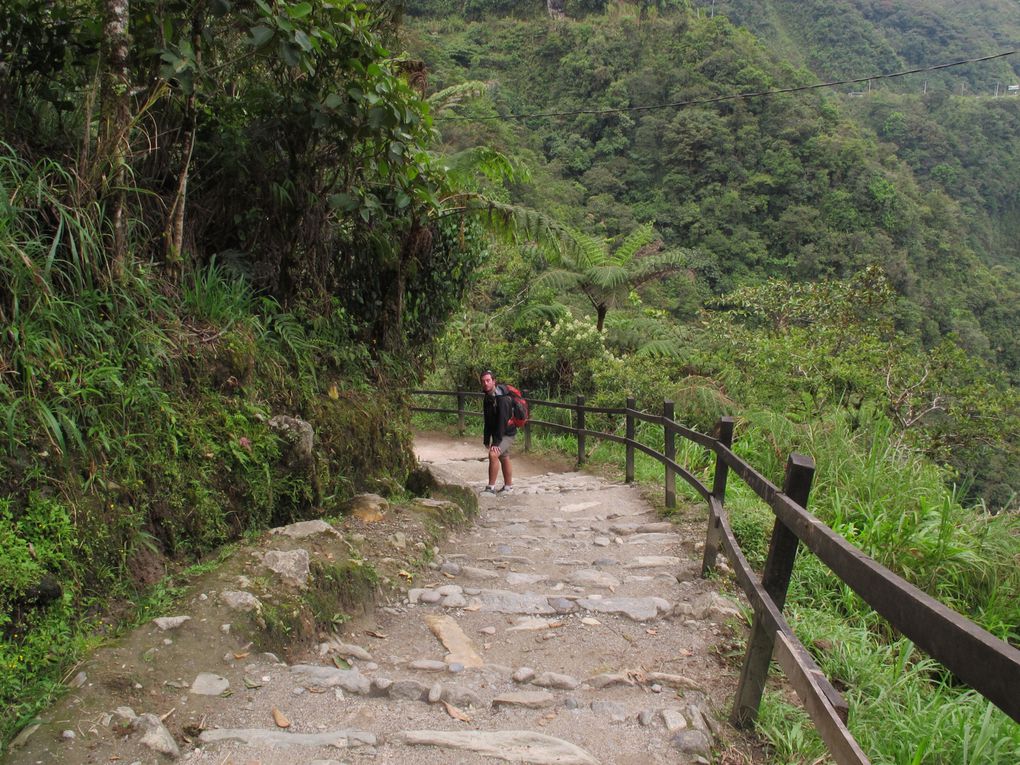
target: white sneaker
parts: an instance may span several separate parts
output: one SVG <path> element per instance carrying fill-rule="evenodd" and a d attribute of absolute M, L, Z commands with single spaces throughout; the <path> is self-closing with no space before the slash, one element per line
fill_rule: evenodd
<path fill-rule="evenodd" d="M 499 491 L 498 493 L 502 495 L 509 495 L 513 494 L 514 490 L 512 485 L 508 486 L 504 485 Z"/>

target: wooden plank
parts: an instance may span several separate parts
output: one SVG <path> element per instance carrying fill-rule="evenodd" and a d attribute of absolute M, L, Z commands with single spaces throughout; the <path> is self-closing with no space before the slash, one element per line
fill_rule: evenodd
<path fill-rule="evenodd" d="M 777 619 L 775 625 L 762 623 L 766 615 L 756 609 L 736 696 L 732 717 L 733 723 L 739 727 L 746 727 L 756 719 L 767 677 L 775 641 L 775 629 L 780 626 Z M 778 612 L 782 612 L 799 544 L 797 537 L 777 518 L 775 522 L 760 585 Z M 806 505 L 814 471 L 813 461 L 802 455 L 792 454 L 787 462 L 784 492 Z"/>
<path fill-rule="evenodd" d="M 951 670 L 957 677 L 991 701 L 1014 720 L 1020 721 L 1020 651 L 949 608 L 867 556 L 787 497 L 778 494 L 771 505 L 784 524 L 841 579 L 904 635 L 914 642 L 919 648 Z"/>
<path fill-rule="evenodd" d="M 779 630 L 776 634 L 776 658 L 791 684 L 804 704 L 819 734 L 838 765 L 870 765 L 870 760 L 853 737 L 839 713 L 830 703 L 818 680 L 817 667 L 813 668 L 804 663 L 800 644 L 790 636 Z"/>
<path fill-rule="evenodd" d="M 665 507 L 670 510 L 676 508 L 676 472 L 672 466 L 676 464 L 676 433 L 666 425 L 673 423 L 675 413 L 673 401 L 665 400 L 663 406 L 664 463 L 665 469 L 664 481 Z"/>
<path fill-rule="evenodd" d="M 757 580 L 754 572 L 740 548 L 729 524 L 727 515 L 722 507 L 717 505 L 719 529 L 722 545 L 734 570 L 735 578 L 749 600 L 756 614 L 761 614 L 763 623 L 775 631 L 780 631 L 790 636 L 794 634 L 786 620 Z M 806 651 L 802 649 L 802 663 L 811 669 L 817 684 L 822 690 L 831 706 L 845 716 L 848 709 L 847 703 L 837 689 L 826 679 L 818 666 Z"/>
<path fill-rule="evenodd" d="M 764 500 L 768 502 L 780 492 L 779 488 L 772 483 L 745 461 L 734 453 L 731 449 L 717 443 L 714 450 L 737 475 Z"/>
<path fill-rule="evenodd" d="M 709 435 L 703 434 L 671 420 L 663 423 L 663 426 L 673 432 L 691 441 L 710 449 L 714 449 L 717 440 Z"/>

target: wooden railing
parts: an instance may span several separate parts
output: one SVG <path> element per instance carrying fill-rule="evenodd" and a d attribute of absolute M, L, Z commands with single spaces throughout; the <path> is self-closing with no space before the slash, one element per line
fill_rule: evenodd
<path fill-rule="evenodd" d="M 811 457 L 790 454 L 781 490 L 732 451 L 733 418 L 721 418 L 711 437 L 674 422 L 673 402 L 664 401 L 662 416 L 638 411 L 633 398 L 623 408 L 589 407 L 582 396 L 573 404 L 529 399 L 533 419 L 524 428 L 524 451 L 531 447 L 531 430 L 536 426 L 576 436 L 578 466 L 585 462 L 587 438 L 597 438 L 625 445 L 625 481 L 634 481 L 634 451 L 646 454 L 664 465 L 665 505 L 675 508 L 677 475 L 689 484 L 708 504 L 708 527 L 702 567 L 703 576 L 714 570 L 720 549 L 725 553 L 755 613 L 730 721 L 739 727 L 750 726 L 756 718 L 771 658 L 775 657 L 807 709 L 823 741 L 839 765 L 864 765 L 870 761 L 846 726 L 848 705 L 837 689 L 831 684 L 793 632 L 782 613 L 797 551 L 801 543 L 897 630 L 1016 721 L 1020 723 L 1020 652 L 877 563 L 805 510 L 815 469 Z M 766 563 L 759 578 L 751 568 L 733 534 L 723 503 L 730 471 L 752 489 L 776 515 Z M 715 453 L 713 485 L 709 489 L 676 460 L 676 439 L 678 435 Z M 467 400 L 483 397 L 479 392 L 418 390 L 413 394 L 456 398 L 457 409 L 413 406 L 413 411 L 456 415 L 463 434 L 466 417 L 481 417 L 480 407 L 467 409 Z M 625 417 L 625 436 L 586 428 L 586 413 Z M 636 421 L 662 426 L 663 452 L 656 451 L 635 439 Z M 571 411 L 573 426 L 533 418 L 541 409 Z"/>

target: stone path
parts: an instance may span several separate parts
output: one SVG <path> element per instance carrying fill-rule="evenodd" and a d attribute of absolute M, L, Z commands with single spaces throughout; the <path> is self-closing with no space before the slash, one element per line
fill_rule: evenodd
<path fill-rule="evenodd" d="M 517 490 L 513 496 L 481 496 L 478 522 L 450 538 L 402 599 L 378 607 L 371 616 L 320 642 L 308 656 L 288 666 L 271 655 L 226 654 L 214 647 L 202 664 L 182 669 L 177 715 L 188 709 L 190 723 L 175 737 L 162 724 L 171 712 L 124 705 L 97 717 L 91 730 L 65 732 L 63 746 L 89 755 L 51 761 L 153 763 L 174 760 L 188 765 L 346 763 L 492 763 L 639 765 L 706 762 L 735 735 L 720 720 L 733 694 L 734 678 L 713 649 L 740 619 L 735 604 L 697 576 L 700 563 L 669 522 L 661 521 L 636 490 L 581 473 L 553 473 L 521 456 L 515 460 Z M 440 480 L 482 488 L 485 468 L 480 445 L 433 435 L 417 439 L 418 456 Z M 183 637 L 196 625 L 191 619 L 175 619 L 155 628 Z M 299 571 L 279 574 L 299 581 L 308 557 L 281 552 Z M 10 764 L 42 761 L 36 746 L 31 759 L 10 757 Z M 230 597 L 251 607 L 239 588 Z M 119 732 L 119 738 L 100 735 L 103 728 Z M 265 565 L 282 563 L 266 554 Z"/>

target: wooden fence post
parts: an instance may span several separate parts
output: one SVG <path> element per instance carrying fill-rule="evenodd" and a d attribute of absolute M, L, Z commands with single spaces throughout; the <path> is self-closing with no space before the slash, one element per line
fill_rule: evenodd
<path fill-rule="evenodd" d="M 731 719 L 735 727 L 749 727 L 756 719 L 775 643 L 775 634 L 763 626 L 760 614 L 756 612 L 754 617 Z M 762 585 L 779 609 L 783 608 L 799 542 L 796 536 L 777 517 L 768 554 L 762 576 Z M 812 459 L 804 455 L 791 454 L 787 464 L 783 493 L 802 507 L 806 507 L 815 467 Z"/>
<path fill-rule="evenodd" d="M 676 505 L 676 490 L 675 471 L 667 464 L 665 470 L 665 505 L 667 509 L 674 509 Z M 675 461 L 676 455 L 676 447 L 675 432 L 664 424 L 664 455 L 668 460 Z M 674 417 L 674 402 L 667 400 L 663 402 L 663 416 L 666 421 L 672 422 Z"/>
<path fill-rule="evenodd" d="M 715 567 L 721 536 L 720 519 L 710 508 L 703 559 L 702 572 L 702 577 L 706 577 Z M 728 474 L 728 464 L 717 453 L 712 494 L 717 503 L 719 508 L 723 508 Z M 718 421 L 716 429 L 718 443 L 727 448 L 731 447 L 735 420 L 733 417 L 723 417 Z"/>
<path fill-rule="evenodd" d="M 635 419 L 632 411 L 636 409 L 636 401 L 633 397 L 626 400 L 627 415 L 626 413 L 626 436 L 627 442 L 625 448 L 625 483 L 633 483 L 635 479 L 635 464 L 634 459 L 635 451 L 633 446 L 633 442 L 635 438 Z"/>
<path fill-rule="evenodd" d="M 457 397 L 458 421 L 458 431 L 460 436 L 463 436 L 465 431 L 465 395 L 463 390 L 458 386 L 456 391 Z"/>
<path fill-rule="evenodd" d="M 580 467 L 584 465 L 585 461 L 585 437 L 584 433 L 585 425 L 585 402 L 586 400 L 584 396 L 577 396 L 576 401 L 577 408 L 576 413 L 577 443 L 577 466 Z"/>
<path fill-rule="evenodd" d="M 530 415 L 529 418 L 525 423 L 524 428 L 524 450 L 526 453 L 531 451 L 531 430 Z M 522 391 L 522 396 L 528 401 L 528 392 L 523 390 Z"/>

